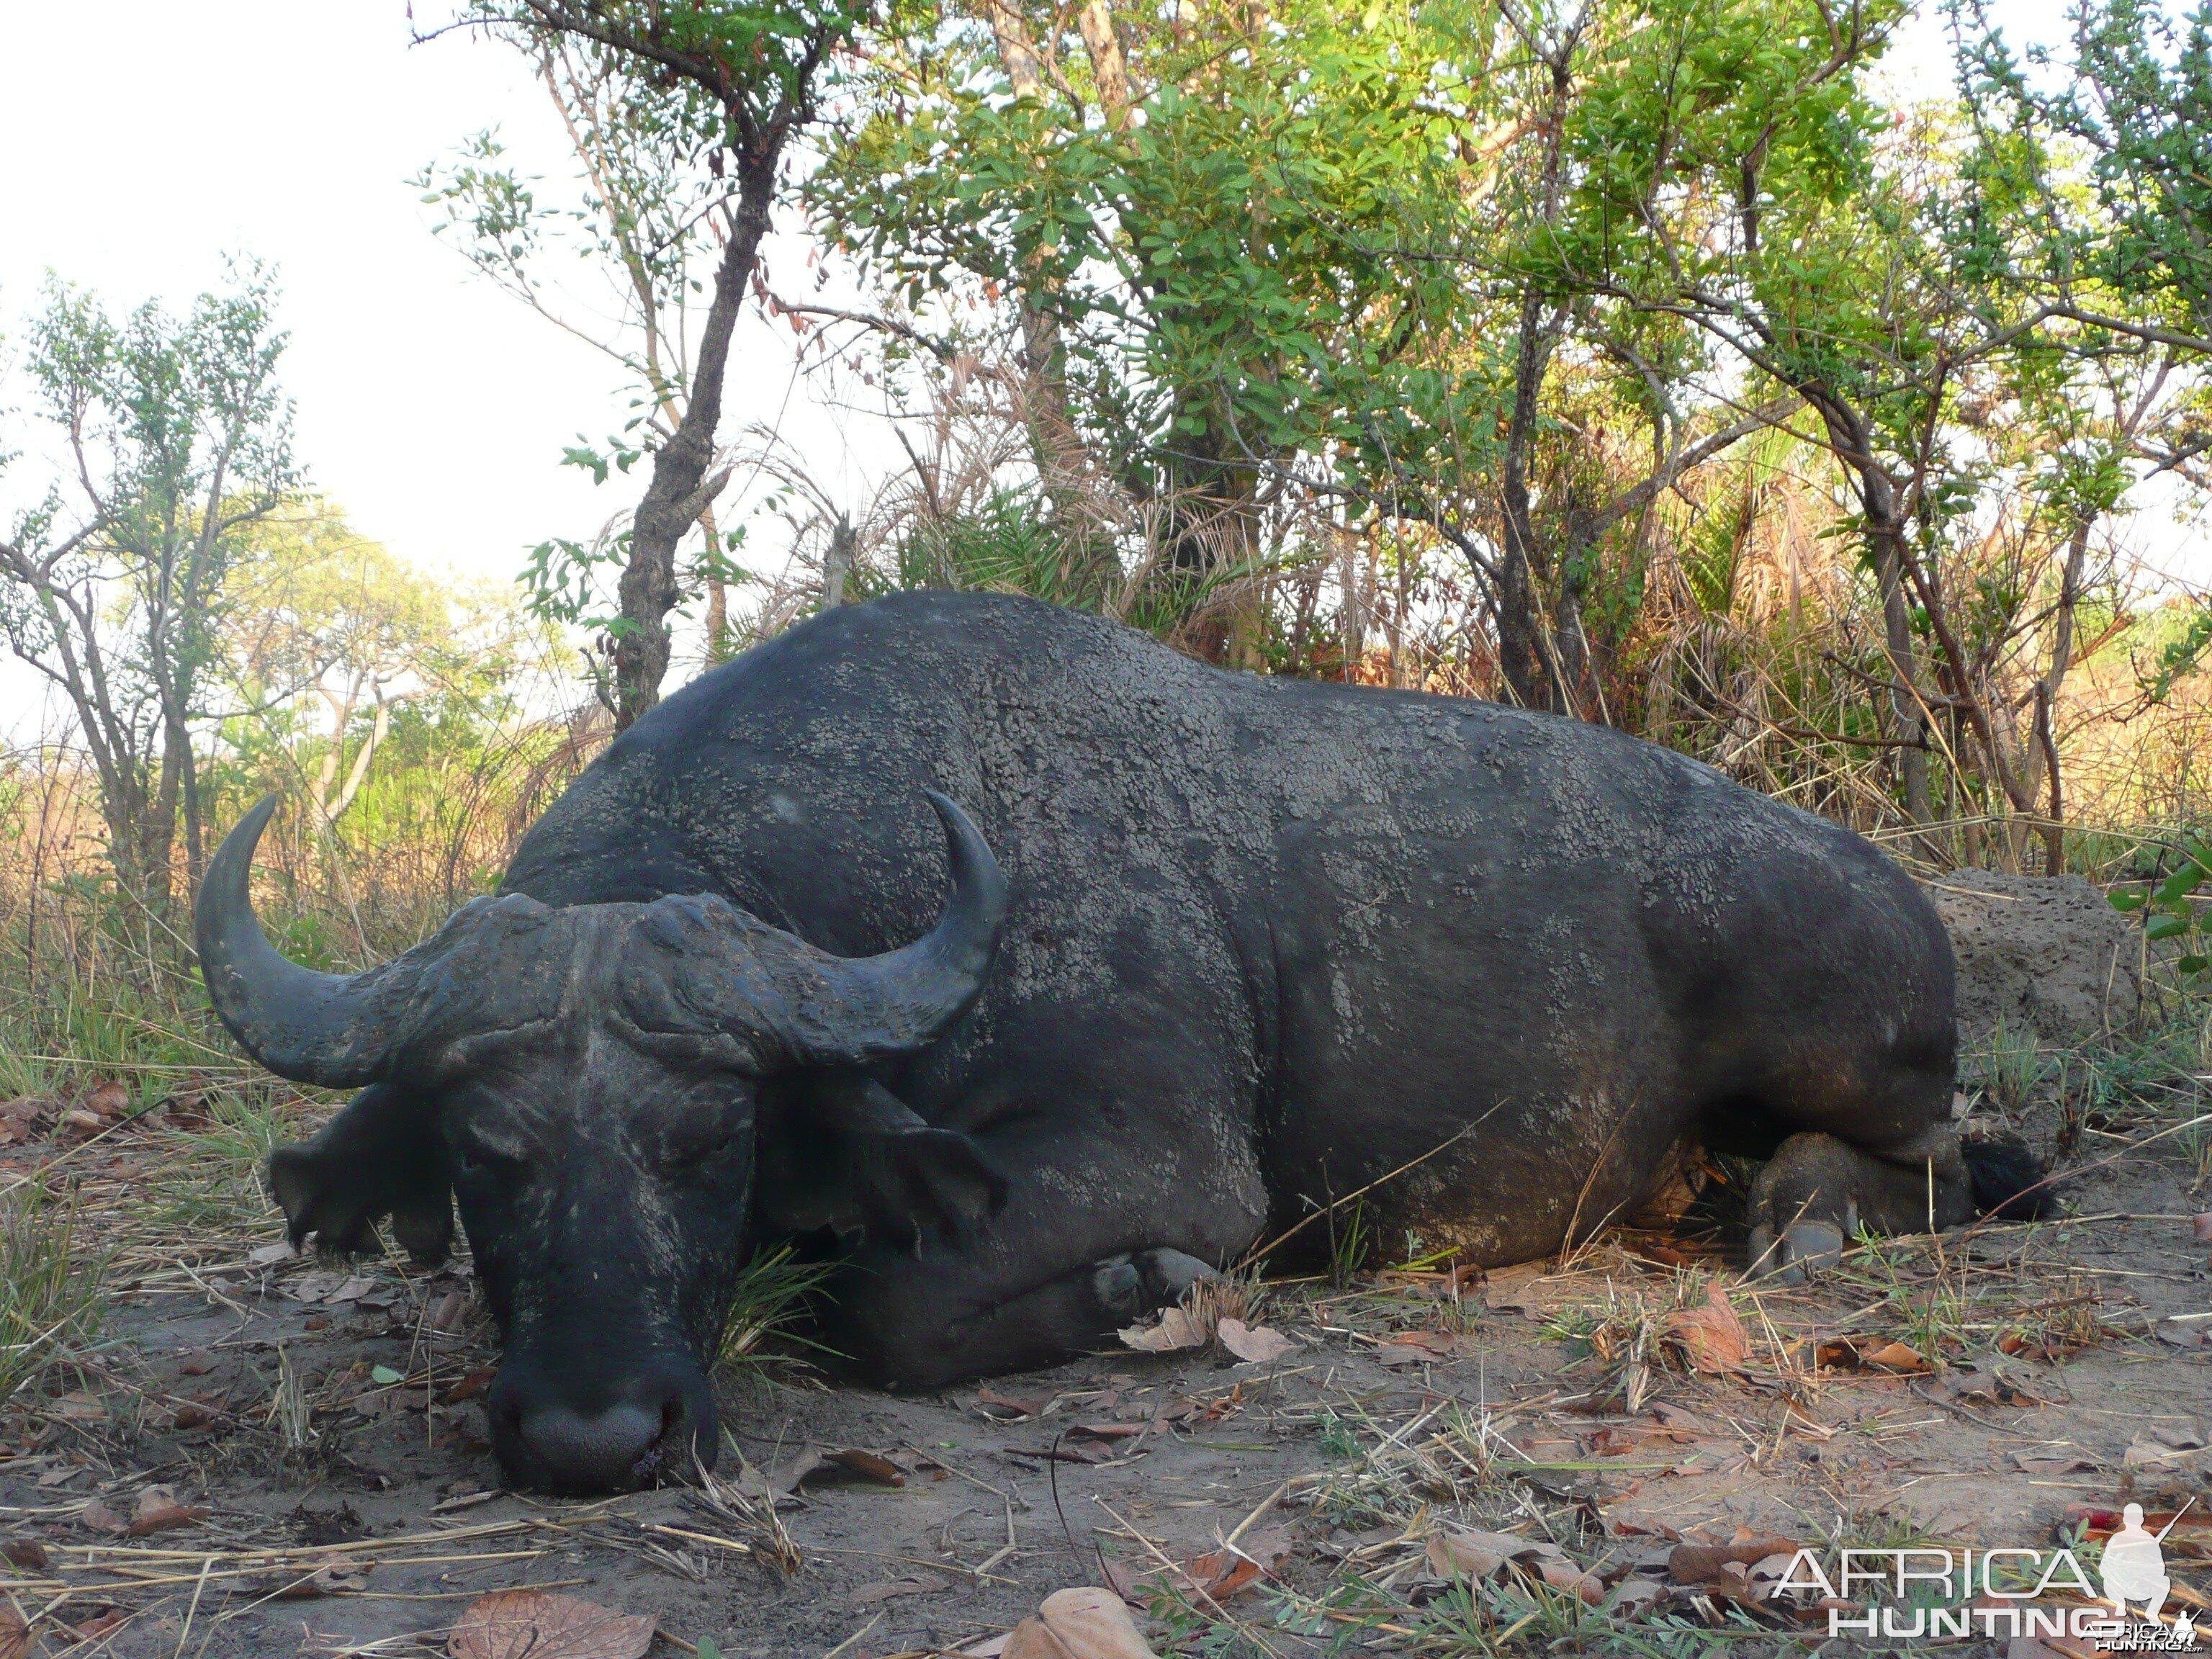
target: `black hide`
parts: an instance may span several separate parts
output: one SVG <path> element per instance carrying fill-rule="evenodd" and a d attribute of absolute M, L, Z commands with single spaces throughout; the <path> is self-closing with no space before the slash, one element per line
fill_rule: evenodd
<path fill-rule="evenodd" d="M 727 1285 L 753 1248 L 792 1237 L 842 1261 L 827 1340 L 866 1374 L 905 1387 L 1059 1360 L 1364 1187 L 1365 1223 L 1388 1255 L 1451 1249 L 1483 1264 L 1528 1260 L 1634 1212 L 1709 1138 L 1775 1149 L 1757 1248 L 1809 1261 L 1848 1224 L 1942 1224 L 1972 1211 L 1972 1182 L 1951 1129 L 1953 963 L 1935 911 L 1897 867 L 1848 830 L 1734 785 L 1710 767 L 1606 729 L 1481 702 L 1219 672 L 1115 623 L 1016 598 L 921 592 L 828 612 L 692 683 L 616 740 L 524 841 L 495 902 L 359 985 L 272 970 L 243 902 L 251 836 L 216 860 L 228 897 L 202 917 L 203 948 L 228 953 L 226 1018 L 257 1053 L 332 1057 L 378 1086 L 275 1171 L 294 1229 L 350 1245 L 380 1205 L 427 1225 L 448 1176 L 510 1351 L 491 1402 L 495 1443 L 513 1479 L 575 1488 L 626 1485 L 715 1449 L 708 1369 Z M 254 1027 L 255 1009 L 299 1010 L 309 1034 Z"/>

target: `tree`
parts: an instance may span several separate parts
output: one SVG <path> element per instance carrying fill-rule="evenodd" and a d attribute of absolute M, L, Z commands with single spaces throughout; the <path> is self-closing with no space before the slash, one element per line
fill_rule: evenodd
<path fill-rule="evenodd" d="M 224 670 L 241 709 L 269 716 L 306 701 L 329 726 L 328 743 L 303 780 L 315 822 L 331 825 L 357 797 L 401 703 L 436 690 L 459 667 L 449 599 L 439 586 L 350 527 L 329 503 L 305 498 L 256 525 L 246 534 L 232 574 L 232 599 L 223 629 Z"/>
<path fill-rule="evenodd" d="M 1990 17 L 1984 0 L 1951 0 L 1948 9 L 1959 36 L 1962 99 L 1988 140 L 2023 174 L 2041 234 L 2031 276 L 2057 310 L 2077 320 L 2197 352 L 2212 347 L 2212 6 L 2177 21 L 2158 0 L 2078 0 L 2068 10 L 2072 38 L 2062 49 L 2039 43 L 2016 55 Z M 2112 306 L 2115 296 L 2141 305 Z"/>
<path fill-rule="evenodd" d="M 94 296 L 54 282 L 29 336 L 28 373 L 58 448 L 53 483 L 0 541 L 0 628 L 11 650 L 68 698 L 99 782 L 111 860 L 121 887 L 161 913 L 172 896 L 176 833 L 182 811 L 188 880 L 196 880 L 204 854 L 204 814 L 191 726 L 202 714 L 233 565 L 245 529 L 271 513 L 297 481 L 289 448 L 290 408 L 274 377 L 285 337 L 273 328 L 274 289 L 265 270 L 247 265 L 230 293 L 203 295 L 180 319 L 150 301 L 118 325 Z"/>
<path fill-rule="evenodd" d="M 793 140 L 814 118 L 830 54 L 848 40 L 861 14 L 849 0 L 471 0 L 456 26 L 484 29 L 528 53 L 545 77 L 590 179 L 586 236 L 621 272 L 638 344 L 615 349 L 645 387 L 639 424 L 604 453 L 586 445 L 568 456 L 605 478 L 611 464 L 624 470 L 649 451 L 648 482 L 626 529 L 597 549 L 564 541 L 544 544 L 535 558 L 532 587 L 544 612 L 604 627 L 612 643 L 611 711 L 624 728 L 657 702 L 671 652 L 670 612 L 683 600 L 678 551 L 728 483 L 715 447 L 729 353 Z M 474 239 L 471 258 L 548 314 L 532 260 L 546 216 L 486 140 L 465 167 L 428 183 Z M 695 337 L 665 325 L 684 306 L 692 259 L 716 242 L 708 299 Z M 612 614 L 594 610 L 592 566 L 611 561 L 621 566 Z"/>
<path fill-rule="evenodd" d="M 862 117 L 808 187 L 826 225 L 907 305 L 934 303 L 954 329 L 953 300 L 1009 305 L 1016 319 L 1037 475 L 1054 499 L 1086 473 L 1101 473 L 1159 524 L 1164 559 L 1198 607 L 1223 576 L 1260 565 L 1267 520 L 1372 419 L 1395 406 L 1452 392 L 1424 374 L 1426 341 L 1449 332 L 1458 299 L 1449 271 L 1397 255 L 1451 133 L 1420 97 L 1439 36 L 1420 16 L 1378 11 L 1359 19 L 1316 3 L 1262 9 L 1227 3 L 1117 14 L 1103 0 L 1066 12 L 993 3 L 983 16 L 874 43 Z M 1208 654 L 1256 666 L 1263 619 L 1248 603 L 1213 631 Z"/>

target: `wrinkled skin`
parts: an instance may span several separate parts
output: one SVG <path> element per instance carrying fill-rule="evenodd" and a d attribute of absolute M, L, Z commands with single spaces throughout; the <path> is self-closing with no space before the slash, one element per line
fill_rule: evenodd
<path fill-rule="evenodd" d="M 822 955 L 715 900 L 687 896 L 551 908 L 519 894 L 471 904 L 424 946 L 354 981 L 276 969 L 242 897 L 244 875 L 268 807 L 257 808 L 211 864 L 198 918 L 203 960 L 224 1018 L 261 1058 L 307 1081 L 377 1079 L 312 1139 L 272 1156 L 271 1180 L 296 1243 L 313 1233 L 327 1250 L 370 1249 L 380 1218 L 419 1260 L 446 1255 L 456 1202 L 507 1351 L 487 1402 L 495 1448 L 511 1480 L 558 1491 L 617 1490 L 714 1461 L 717 1437 L 710 1371 L 734 1277 L 747 1259 L 758 1103 L 764 1086 L 804 1079 L 807 1142 L 819 1152 L 804 1189 L 815 1224 L 894 1241 L 980 1220 L 1004 1199 L 1005 1183 L 966 1137 L 932 1127 L 878 1091 L 858 1068 L 871 1058 L 925 1043 L 971 1000 L 987 970 L 1004 887 L 973 826 L 943 802 L 957 894 L 939 927 L 910 951 L 856 964 Z"/>
<path fill-rule="evenodd" d="M 757 1243 L 788 1238 L 845 1263 L 824 1336 L 866 1376 L 913 1389 L 1062 1359 L 1360 1188 L 1376 1236 L 1492 1264 L 1530 1259 L 1638 1210 L 1704 1145 L 1774 1158 L 1752 1217 L 1766 1267 L 1813 1264 L 1846 1223 L 1911 1228 L 1972 1214 L 1980 1171 L 1948 1127 L 1954 1041 L 1949 945 L 1911 880 L 1861 838 L 1619 732 L 1474 702 L 1224 674 L 1112 623 L 1012 598 L 930 593 L 830 611 L 691 684 L 615 742 L 525 840 L 502 888 L 373 983 L 289 984 L 237 926 L 200 927 L 217 1008 L 252 1052 L 285 1074 L 373 1085 L 314 1141 L 277 1155 L 273 1175 L 295 1233 L 345 1247 L 386 1213 L 404 1243 L 439 1248 L 450 1180 L 509 1346 L 491 1404 L 500 1455 L 514 1478 L 568 1489 L 624 1486 L 714 1451 L 708 1369 L 728 1276 Z M 941 854 L 920 797 L 935 788 L 961 802 L 981 834 L 968 854 L 952 817 Z M 866 993 L 821 988 L 902 951 Z"/>

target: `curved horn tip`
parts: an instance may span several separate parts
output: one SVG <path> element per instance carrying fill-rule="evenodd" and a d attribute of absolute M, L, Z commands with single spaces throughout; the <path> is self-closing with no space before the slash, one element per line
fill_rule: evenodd
<path fill-rule="evenodd" d="M 925 788 L 924 794 L 947 827 L 962 826 L 971 831 L 975 830 L 972 821 L 962 807 L 947 795 L 934 788 Z"/>
<path fill-rule="evenodd" d="M 940 819 L 945 834 L 947 851 L 956 884 L 961 883 L 964 872 L 977 878 L 982 890 L 979 895 L 995 913 L 1003 909 L 1006 898 L 1006 877 L 988 841 L 964 810 L 948 796 L 932 787 L 924 792 Z"/>
<path fill-rule="evenodd" d="M 225 915 L 249 884 L 252 860 L 259 841 L 283 797 L 273 793 L 264 798 L 239 819 L 224 838 L 206 868 L 195 907 L 195 944 L 203 957 L 208 953 L 209 934 L 227 919 Z"/>
<path fill-rule="evenodd" d="M 289 961 L 270 944 L 253 912 L 251 894 L 252 863 L 258 843 L 281 798 L 272 794 L 257 804 L 232 828 L 207 867 L 195 906 L 194 932 L 203 983 L 221 1021 L 248 1054 L 270 1070 L 293 1080 L 333 1087 L 355 1087 L 376 1079 L 383 1055 L 364 1049 L 356 1039 L 364 1012 L 352 994 L 358 976 L 319 974 Z"/>

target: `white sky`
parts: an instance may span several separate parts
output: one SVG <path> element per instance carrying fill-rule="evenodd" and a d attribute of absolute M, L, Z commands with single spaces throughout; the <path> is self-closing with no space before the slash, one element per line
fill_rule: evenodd
<path fill-rule="evenodd" d="M 456 34 L 416 47 L 402 0 L 105 0 L 94 10 L 0 3 L 0 330 L 16 336 L 48 270 L 99 292 L 117 314 L 155 296 L 179 307 L 223 279 L 226 252 L 246 251 L 277 265 L 289 343 L 280 376 L 296 403 L 298 450 L 318 488 L 345 507 L 356 526 L 420 565 L 506 579 L 520 568 L 526 546 L 552 534 L 587 538 L 641 487 L 641 472 L 595 491 L 586 476 L 557 462 L 579 430 L 600 437 L 624 416 L 613 366 L 494 289 L 434 237 L 409 178 L 477 129 L 496 125 L 522 169 L 562 181 L 571 172 L 546 100 L 512 49 Z M 789 339 L 756 324 L 743 333 L 724 413 L 724 434 L 776 415 L 792 383 Z M 793 410 L 829 472 L 839 471 L 840 422 Z M 95 16 L 100 44 L 88 50 L 86 26 Z"/>
<path fill-rule="evenodd" d="M 0 1 L 0 331 L 17 330 L 49 270 L 98 291 L 118 313 L 151 296 L 180 306 L 222 279 L 225 252 L 246 251 L 276 264 L 290 341 L 282 375 L 297 405 L 299 451 L 318 487 L 346 508 L 358 527 L 419 565 L 504 580 L 518 570 L 527 544 L 555 534 L 586 538 L 639 490 L 637 474 L 599 490 L 558 457 L 579 431 L 604 435 L 622 421 L 614 368 L 494 289 L 435 239 L 408 178 L 477 128 L 496 125 L 523 170 L 563 180 L 571 171 L 544 99 L 511 48 L 459 35 L 411 46 L 404 0 L 106 0 L 92 10 Z M 781 416 L 817 477 L 842 479 L 859 506 L 860 475 L 881 469 L 886 428 L 820 407 L 805 380 L 793 388 L 789 335 L 756 321 L 741 333 L 722 432 Z M 1892 59 L 1901 79 L 1945 90 L 1948 61 L 1940 26 L 1923 16 Z M 2056 33 L 2059 0 L 2007 0 L 2001 13 L 2013 27 Z M 2184 566 L 2200 562 L 2168 520 L 2152 538 Z M 786 292 L 802 276 L 790 247 L 770 248 Z"/>

